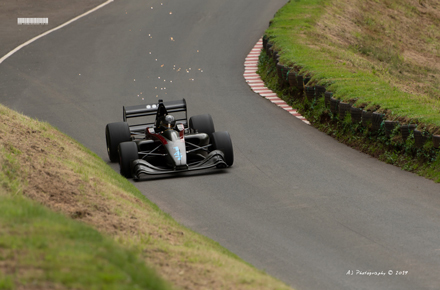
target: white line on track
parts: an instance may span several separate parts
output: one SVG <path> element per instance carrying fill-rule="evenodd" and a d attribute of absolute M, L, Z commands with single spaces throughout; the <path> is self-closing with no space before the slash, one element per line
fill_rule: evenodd
<path fill-rule="evenodd" d="M 307 120 L 293 108 L 284 101 L 277 96 L 277 94 L 267 88 L 264 83 L 256 72 L 258 68 L 258 61 L 260 53 L 262 49 L 262 39 L 260 39 L 245 59 L 244 68 L 245 66 L 245 71 L 243 75 L 246 81 L 251 88 L 255 93 L 259 94 L 270 101 L 288 112 L 293 116 L 301 120 L 310 126 L 310 122 Z"/>
<path fill-rule="evenodd" d="M 33 38 L 18 46 L 14 49 L 12 50 L 1 58 L 0 59 L 0 64 L 9 57 L 22 48 L 28 45 L 42 37 L 55 31 L 60 29 L 77 20 L 101 8 L 114 1 L 115 0 L 109 0 L 104 3 L 103 3 L 96 7 L 76 17 L 58 26 L 39 35 Z"/>

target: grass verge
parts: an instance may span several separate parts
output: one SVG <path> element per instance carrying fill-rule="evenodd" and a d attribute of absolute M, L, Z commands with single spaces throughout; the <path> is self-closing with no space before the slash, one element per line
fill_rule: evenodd
<path fill-rule="evenodd" d="M 440 96 L 438 86 L 440 82 L 439 50 L 440 46 L 440 15 L 437 1 L 430 0 L 418 1 L 406 0 L 402 1 L 392 0 L 383 1 L 339 0 L 320 0 L 300 1 L 296 0 L 288 3 L 278 11 L 266 32 L 274 49 L 280 54 L 280 63 L 299 68 L 302 73 L 311 75 L 310 85 L 318 84 L 323 85 L 339 99 L 352 102 L 356 106 L 384 113 L 389 120 L 397 119 L 403 122 L 417 123 L 422 128 L 432 133 L 440 133 Z"/>
<path fill-rule="evenodd" d="M 325 104 L 324 98 L 320 98 L 310 101 L 303 92 L 298 91 L 295 87 L 288 87 L 280 81 L 276 68 L 276 62 L 263 50 L 260 55 L 258 72 L 268 88 L 274 91 L 290 105 L 298 110 L 313 126 L 345 144 L 390 164 L 396 165 L 407 171 L 415 173 L 440 183 L 440 154 L 439 150 L 433 147 L 432 135 L 423 146 L 419 148 L 415 146 L 414 132 L 409 135 L 407 139 L 403 141 L 400 131 L 400 126 L 395 127 L 391 133 L 387 135 L 383 126 L 377 131 L 371 129 L 371 123 L 364 126 L 361 122 L 357 123 L 353 121 L 349 113 L 342 119 L 339 118 L 339 114 L 332 114 L 329 106 Z"/>
<path fill-rule="evenodd" d="M 0 106 L 0 159 L 2 166 L 0 172 L 1 191 L 0 220 L 0 289 L 49 289 L 126 289 L 167 289 L 168 284 L 177 289 L 290 289 L 288 286 L 246 263 L 215 242 L 180 225 L 148 200 L 129 182 L 114 171 L 100 158 L 67 136 L 52 128 L 49 124 L 39 122 Z M 156 280 L 159 288 L 147 286 Z M 153 272 L 157 273 L 167 284 L 156 278 Z"/>

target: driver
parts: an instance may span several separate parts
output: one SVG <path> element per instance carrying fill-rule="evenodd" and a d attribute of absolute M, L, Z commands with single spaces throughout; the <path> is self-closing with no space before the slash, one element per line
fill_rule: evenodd
<path fill-rule="evenodd" d="M 174 128 L 174 127 L 176 123 L 175 118 L 171 115 L 167 115 L 160 117 L 159 126 L 160 130 L 166 130 Z"/>

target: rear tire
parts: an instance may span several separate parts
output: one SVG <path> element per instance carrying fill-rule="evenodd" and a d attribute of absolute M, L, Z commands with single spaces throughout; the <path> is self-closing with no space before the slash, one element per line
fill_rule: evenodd
<path fill-rule="evenodd" d="M 203 115 L 199 115 L 193 116 L 189 119 L 189 127 L 199 133 L 206 133 L 210 138 L 211 140 L 212 136 L 212 135 L 215 131 L 213 120 L 210 114 L 204 114 Z"/>
<path fill-rule="evenodd" d="M 107 149 L 108 155 L 111 162 L 116 162 L 119 160 L 118 149 L 118 145 L 123 142 L 131 141 L 131 135 L 129 127 L 126 122 L 118 122 L 112 123 L 107 124 L 105 131 L 106 135 L 106 139 Z"/>
<path fill-rule="evenodd" d="M 229 133 L 225 131 L 220 131 L 222 132 L 213 132 L 211 141 L 214 150 L 219 150 L 223 152 L 225 160 L 226 163 L 229 167 L 233 165 L 234 159 L 233 148 L 231 139 Z"/>
<path fill-rule="evenodd" d="M 138 154 L 138 148 L 136 142 L 122 142 L 124 143 L 120 143 L 118 147 L 120 164 L 120 174 L 125 177 L 128 178 L 132 178 L 131 164 L 133 160 L 139 159 Z"/>

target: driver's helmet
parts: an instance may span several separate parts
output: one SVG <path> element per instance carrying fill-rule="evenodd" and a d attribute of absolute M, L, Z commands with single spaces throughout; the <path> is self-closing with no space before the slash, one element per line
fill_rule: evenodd
<path fill-rule="evenodd" d="M 160 129 L 164 130 L 169 129 L 173 129 L 176 123 L 176 122 L 173 116 L 171 115 L 167 115 L 162 117 L 160 122 L 159 125 Z"/>

